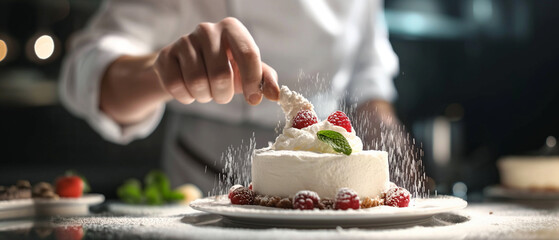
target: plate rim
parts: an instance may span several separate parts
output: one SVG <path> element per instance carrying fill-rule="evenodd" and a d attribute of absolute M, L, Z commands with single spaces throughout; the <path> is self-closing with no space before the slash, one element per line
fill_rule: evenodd
<path fill-rule="evenodd" d="M 397 211 L 385 212 L 376 212 L 377 208 L 341 211 L 337 210 L 324 210 L 300 211 L 289 209 L 283 209 L 260 206 L 250 205 L 251 209 L 238 205 L 230 205 L 238 209 L 244 209 L 249 211 L 221 211 L 212 206 L 208 207 L 200 206 L 200 204 L 211 204 L 207 200 L 217 199 L 215 196 L 203 198 L 195 201 L 189 205 L 196 210 L 231 218 L 252 219 L 279 220 L 324 221 L 339 220 L 343 221 L 381 219 L 387 219 L 410 218 L 410 217 L 419 218 L 432 216 L 436 214 L 462 209 L 467 207 L 467 201 L 453 196 L 440 195 L 436 197 L 415 199 L 421 201 L 439 199 L 447 199 L 451 201 L 456 201 L 456 205 L 446 206 L 435 208 L 413 208 L 413 212 L 407 208 L 400 208 L 405 211 L 397 212 L 401 209 L 387 206 L 380 207 L 384 209 L 389 208 Z M 255 210 L 269 210 L 266 212 L 260 212 Z M 223 195 L 217 197 L 223 197 Z"/>

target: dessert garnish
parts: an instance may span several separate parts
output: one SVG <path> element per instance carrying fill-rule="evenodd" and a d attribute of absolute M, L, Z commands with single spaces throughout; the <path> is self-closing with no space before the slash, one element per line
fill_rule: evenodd
<path fill-rule="evenodd" d="M 255 195 L 255 193 L 251 190 L 245 187 L 239 187 L 232 191 L 230 200 L 232 204 L 239 205 L 252 205 L 254 201 Z"/>
<path fill-rule="evenodd" d="M 122 185 L 118 187 L 117 192 L 118 197 L 124 202 L 132 204 L 141 204 L 146 203 L 150 205 L 161 205 L 170 202 L 176 202 L 186 199 L 183 193 L 176 190 L 172 190 L 170 186 L 170 182 L 167 176 L 161 170 L 152 170 L 145 176 L 143 189 L 141 183 L 138 179 L 132 178 L 125 181 Z"/>
<path fill-rule="evenodd" d="M 362 209 L 375 207 L 379 206 L 384 205 L 384 198 L 378 198 L 380 197 L 373 198 L 369 197 L 365 197 L 362 201 L 360 206 Z"/>
<path fill-rule="evenodd" d="M 343 135 L 335 131 L 329 130 L 322 130 L 317 132 L 317 136 L 319 140 L 326 143 L 332 147 L 334 151 L 342 153 L 349 156 L 352 152 L 352 149 L 347 140 Z"/>
<path fill-rule="evenodd" d="M 16 184 L 17 185 L 12 185 L 8 187 L 2 186 L 0 186 L 0 201 L 4 200 L 8 200 L 25 199 L 31 198 L 31 186 L 28 180 L 18 180 Z"/>
<path fill-rule="evenodd" d="M 348 188 L 343 188 L 339 189 L 335 199 L 334 205 L 334 209 L 336 210 L 359 209 L 360 205 L 360 201 L 358 196 L 356 192 Z"/>
<path fill-rule="evenodd" d="M 309 110 L 300 110 L 293 119 L 293 123 L 292 127 L 299 129 L 301 129 L 312 125 L 318 123 L 318 119 L 316 115 L 313 111 Z"/>
<path fill-rule="evenodd" d="M 35 184 L 32 189 L 32 197 L 35 198 L 58 199 L 60 197 L 54 192 L 54 188 L 50 183 L 44 182 L 40 182 L 36 184 Z"/>
<path fill-rule="evenodd" d="M 62 176 L 64 177 L 59 177 L 56 181 L 56 193 L 61 197 L 74 198 L 78 198 L 82 196 L 84 188 L 84 183 L 82 179 L 78 176 Z"/>
<path fill-rule="evenodd" d="M 389 189 L 386 193 L 385 202 L 386 205 L 396 207 L 408 207 L 408 206 L 410 202 L 411 195 L 410 195 L 409 191 L 404 188 L 400 187 L 396 187 L 398 188 L 393 188 Z"/>
<path fill-rule="evenodd" d="M 57 178 L 55 182 L 56 192 L 60 197 L 75 198 L 79 198 L 85 193 L 90 192 L 90 187 L 86 178 L 82 175 L 73 170 L 67 170 L 64 175 Z"/>
<path fill-rule="evenodd" d="M 293 207 L 294 209 L 305 210 L 311 210 L 318 206 L 320 199 L 320 198 L 316 192 L 304 190 L 300 191 L 296 194 L 295 195 L 293 199 Z"/>
<path fill-rule="evenodd" d="M 229 190 L 228 197 L 230 200 L 232 197 L 232 192 L 236 189 L 244 186 L 240 185 L 241 184 L 235 184 L 237 185 L 233 185 Z M 249 188 L 250 190 L 250 187 Z"/>
<path fill-rule="evenodd" d="M 340 111 L 336 111 L 330 115 L 326 120 L 334 125 L 342 127 L 348 131 L 349 132 L 353 131 L 352 130 L 352 126 L 349 119 L 345 113 Z"/>

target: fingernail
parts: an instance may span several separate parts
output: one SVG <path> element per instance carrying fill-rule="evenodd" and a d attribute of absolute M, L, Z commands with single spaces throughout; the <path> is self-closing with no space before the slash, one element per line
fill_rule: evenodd
<path fill-rule="evenodd" d="M 261 100 L 261 96 L 262 97 L 260 93 L 254 93 L 249 96 L 249 101 L 250 103 L 256 105 L 254 104 L 258 104 Z"/>

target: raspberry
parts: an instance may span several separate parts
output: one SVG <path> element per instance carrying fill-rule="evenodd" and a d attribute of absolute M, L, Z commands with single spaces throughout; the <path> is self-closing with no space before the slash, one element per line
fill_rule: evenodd
<path fill-rule="evenodd" d="M 253 188 L 252 181 L 249 185 L 249 189 L 252 190 L 253 190 Z"/>
<path fill-rule="evenodd" d="M 294 196 L 293 201 L 293 208 L 295 209 L 306 210 L 310 210 L 314 209 L 314 207 L 318 205 L 320 199 L 317 193 L 312 191 L 300 191 Z"/>
<path fill-rule="evenodd" d="M 333 124 L 334 125 L 339 126 L 344 128 L 349 132 L 353 131 L 352 130 L 352 127 L 349 119 L 345 113 L 340 111 L 337 111 L 333 113 L 328 117 L 327 121 Z"/>
<path fill-rule="evenodd" d="M 313 111 L 309 110 L 300 110 L 296 115 L 293 120 L 293 125 L 291 126 L 300 129 L 317 123 L 318 119 Z"/>
<path fill-rule="evenodd" d="M 356 192 L 348 188 L 340 188 L 335 199 L 334 205 L 334 209 L 339 210 L 355 209 L 359 209 L 360 205 L 359 198 Z"/>
<path fill-rule="evenodd" d="M 249 205 L 253 204 L 255 196 L 255 193 L 251 190 L 247 188 L 243 187 L 239 187 L 232 192 L 231 197 L 231 203 L 237 205 Z"/>
<path fill-rule="evenodd" d="M 244 186 L 240 185 L 241 184 L 235 184 L 237 185 L 233 185 L 229 190 L 228 194 L 228 198 L 231 199 L 232 195 L 232 192 L 236 189 Z"/>
<path fill-rule="evenodd" d="M 396 207 L 408 207 L 411 197 L 409 191 L 401 187 L 396 187 L 398 188 L 393 188 L 389 189 L 386 193 L 385 201 L 385 205 Z"/>

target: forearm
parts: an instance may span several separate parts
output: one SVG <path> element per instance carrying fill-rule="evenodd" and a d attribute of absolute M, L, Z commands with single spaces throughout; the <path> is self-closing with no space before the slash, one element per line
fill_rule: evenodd
<path fill-rule="evenodd" d="M 171 97 L 160 84 L 157 76 L 154 70 L 153 65 L 157 56 L 156 54 L 144 56 L 124 56 L 120 57 L 110 64 L 105 73 L 101 82 L 99 108 L 107 115 L 121 125 L 126 125 L 135 123 L 140 121 L 151 114 L 161 103 L 171 99 Z"/>

